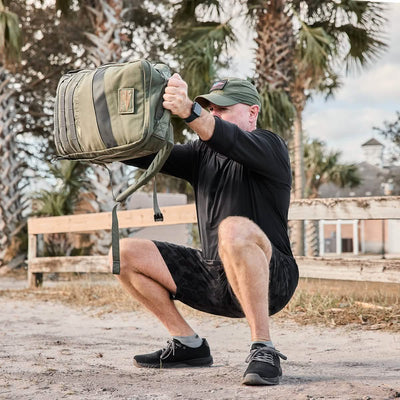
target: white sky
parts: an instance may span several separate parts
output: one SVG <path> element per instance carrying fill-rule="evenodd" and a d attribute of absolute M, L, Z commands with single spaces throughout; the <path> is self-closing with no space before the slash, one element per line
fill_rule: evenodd
<path fill-rule="evenodd" d="M 329 148 L 342 151 L 342 161 L 349 162 L 358 162 L 363 160 L 361 145 L 373 137 L 384 143 L 383 138 L 372 130 L 373 126 L 383 127 L 383 121 L 387 120 L 392 121 L 396 118 L 395 111 L 400 111 L 400 2 L 388 4 L 387 23 L 388 51 L 376 62 L 369 67 L 342 79 L 343 85 L 336 93 L 335 97 L 327 101 L 321 96 L 316 97 L 308 103 L 303 115 L 303 127 L 307 136 L 324 140 Z M 254 52 L 249 44 L 252 40 L 243 35 L 242 44 L 235 54 L 230 74 L 241 77 L 252 75 Z"/>

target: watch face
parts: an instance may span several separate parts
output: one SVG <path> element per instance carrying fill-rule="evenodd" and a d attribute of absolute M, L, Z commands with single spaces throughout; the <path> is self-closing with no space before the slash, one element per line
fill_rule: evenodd
<path fill-rule="evenodd" d="M 199 103 L 195 102 L 194 101 L 193 108 L 193 114 L 197 115 L 199 117 L 201 114 L 202 108 Z"/>
<path fill-rule="evenodd" d="M 192 104 L 191 115 L 187 118 L 184 120 L 187 122 L 191 122 L 197 118 L 200 117 L 202 110 L 202 108 L 199 103 L 195 102 Z"/>

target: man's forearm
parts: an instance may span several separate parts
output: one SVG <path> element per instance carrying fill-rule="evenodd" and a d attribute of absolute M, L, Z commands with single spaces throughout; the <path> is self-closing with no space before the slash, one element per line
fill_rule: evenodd
<path fill-rule="evenodd" d="M 202 109 L 201 115 L 197 118 L 188 124 L 193 131 L 204 141 L 208 141 L 212 136 L 214 131 L 215 125 L 215 120 L 213 116 L 206 110 Z"/>

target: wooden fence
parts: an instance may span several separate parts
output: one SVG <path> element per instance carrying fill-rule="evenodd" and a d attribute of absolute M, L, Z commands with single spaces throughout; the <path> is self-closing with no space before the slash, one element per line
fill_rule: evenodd
<path fill-rule="evenodd" d="M 111 268 L 108 264 L 108 257 L 96 255 L 89 256 L 47 257 L 38 257 L 38 241 L 43 239 L 43 235 L 54 233 L 66 233 L 89 232 L 101 230 L 109 230 L 111 226 L 111 212 L 40 218 L 29 218 L 28 223 L 29 244 L 28 257 L 28 283 L 30 287 L 39 286 L 42 282 L 44 273 L 69 272 L 104 273 L 111 273 Z M 385 197 L 306 199 L 292 201 L 289 212 L 289 220 L 343 220 L 400 219 L 400 197 Z M 322 257 L 296 257 L 301 277 L 400 283 L 400 259 L 381 259 L 361 257 L 342 258 Z M 123 211 L 118 212 L 118 216 L 120 228 L 131 228 L 183 224 L 193 223 L 197 222 L 195 206 L 191 204 L 182 206 L 172 206 L 161 208 L 164 215 L 164 222 L 153 222 L 153 209 L 146 209 Z"/>

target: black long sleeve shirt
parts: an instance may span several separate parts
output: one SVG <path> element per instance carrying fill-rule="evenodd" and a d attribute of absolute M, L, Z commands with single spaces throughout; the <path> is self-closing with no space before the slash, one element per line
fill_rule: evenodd
<path fill-rule="evenodd" d="M 287 230 L 287 220 L 292 179 L 288 151 L 285 143 L 279 136 L 267 130 L 257 129 L 251 132 L 244 131 L 235 125 L 215 117 L 215 128 L 211 139 L 207 141 L 198 140 L 182 145 L 175 145 L 161 172 L 190 181 L 194 189 L 200 237 L 202 245 L 203 255 L 206 259 L 218 259 L 218 227 L 221 221 L 229 216 L 244 216 L 255 222 L 265 233 L 274 246 L 286 255 L 292 255 Z M 146 169 L 155 155 L 125 161 L 126 164 Z"/>

